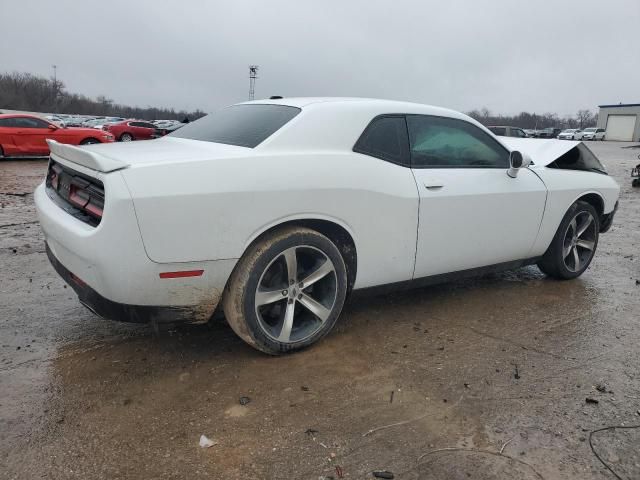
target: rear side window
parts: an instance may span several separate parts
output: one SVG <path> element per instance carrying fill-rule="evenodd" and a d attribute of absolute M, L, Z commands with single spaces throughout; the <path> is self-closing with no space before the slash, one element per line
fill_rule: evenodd
<path fill-rule="evenodd" d="M 295 107 L 269 104 L 246 104 L 227 107 L 188 124 L 167 136 L 190 139 L 253 148 L 260 144 L 296 116 L 301 110 Z"/>
<path fill-rule="evenodd" d="M 413 168 L 507 168 L 509 164 L 509 152 L 492 137 L 476 126 L 466 121 L 451 118 L 421 115 L 408 115 L 407 120 L 411 150 L 411 164 Z"/>
<path fill-rule="evenodd" d="M 395 163 L 404 165 L 408 165 L 408 140 L 406 124 L 404 116 L 382 116 L 374 119 L 364 131 L 354 147 L 352 151 L 368 155 Z"/>
<path fill-rule="evenodd" d="M 3 118 L 1 119 L 0 120 L 0 127 L 15 127 L 15 124 L 14 119 L 10 118 Z"/>
<path fill-rule="evenodd" d="M 506 134 L 506 128 L 504 127 L 488 127 L 489 130 L 496 135 L 501 136 L 505 136 Z"/>

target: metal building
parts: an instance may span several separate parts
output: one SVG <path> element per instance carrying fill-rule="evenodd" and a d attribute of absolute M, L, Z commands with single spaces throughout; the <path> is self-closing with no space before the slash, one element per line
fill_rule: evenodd
<path fill-rule="evenodd" d="M 606 129 L 605 140 L 630 141 L 640 141 L 640 103 L 632 104 L 600 105 L 597 127 Z"/>

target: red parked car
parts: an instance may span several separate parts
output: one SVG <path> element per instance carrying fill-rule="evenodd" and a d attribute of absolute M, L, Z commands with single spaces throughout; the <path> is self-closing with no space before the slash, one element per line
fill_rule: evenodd
<path fill-rule="evenodd" d="M 65 128 L 35 116 L 27 115 L 1 114 L 0 119 L 0 157 L 40 157 L 49 155 L 49 148 L 46 142 L 47 139 L 53 139 L 60 143 L 80 145 L 111 142 L 115 140 L 113 135 L 107 132 L 89 128 Z"/>
<path fill-rule="evenodd" d="M 123 122 L 108 124 L 103 127 L 104 130 L 113 134 L 118 141 L 126 142 L 136 140 L 146 140 L 156 138 L 163 134 L 156 128 L 156 126 L 148 122 L 136 120 L 125 120 Z"/>

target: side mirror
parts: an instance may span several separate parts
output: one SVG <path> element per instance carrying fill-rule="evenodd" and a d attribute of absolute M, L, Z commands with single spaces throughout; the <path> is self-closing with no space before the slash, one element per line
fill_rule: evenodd
<path fill-rule="evenodd" d="M 49 124 L 48 127 L 48 129 L 54 131 L 58 129 L 58 127 L 52 124 Z"/>
<path fill-rule="evenodd" d="M 529 166 L 531 162 L 530 158 L 518 151 L 512 151 L 509 158 L 510 166 L 507 172 L 508 175 L 513 178 L 516 178 L 520 169 Z"/>

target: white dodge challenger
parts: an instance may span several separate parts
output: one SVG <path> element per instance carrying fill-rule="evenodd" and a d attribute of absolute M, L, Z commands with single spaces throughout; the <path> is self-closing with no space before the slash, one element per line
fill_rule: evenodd
<path fill-rule="evenodd" d="M 599 234 L 610 229 L 620 189 L 591 151 L 582 142 L 500 138 L 466 115 L 437 107 L 392 101 L 336 98 L 268 99 L 230 106 L 190 124 L 164 138 L 145 142 L 74 147 L 50 141 L 51 155 L 46 179 L 34 195 L 50 261 L 87 307 L 102 317 L 133 322 L 206 322 L 220 307 L 233 330 L 250 345 L 272 355 L 293 351 L 315 343 L 332 329 L 351 290 L 377 287 L 423 285 L 459 277 L 535 264 L 548 276 L 567 280 L 583 274 L 595 254 Z"/>

